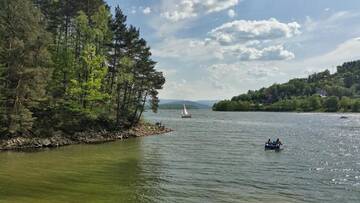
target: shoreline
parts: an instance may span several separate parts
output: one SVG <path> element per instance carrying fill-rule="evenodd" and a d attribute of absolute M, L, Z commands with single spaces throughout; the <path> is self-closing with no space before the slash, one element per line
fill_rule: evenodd
<path fill-rule="evenodd" d="M 360 112 L 342 111 L 331 112 L 323 111 L 224 111 L 216 110 L 218 111 L 212 110 L 210 111 L 217 112 L 236 112 L 234 113 L 241 112 L 252 112 L 269 113 L 316 113 L 333 114 L 359 114 Z"/>
<path fill-rule="evenodd" d="M 149 123 L 141 123 L 127 130 L 115 132 L 109 132 L 105 130 L 98 132 L 86 132 L 76 133 L 75 135 L 71 136 L 63 134 L 56 134 L 50 137 L 17 137 L 8 139 L 0 140 L 0 151 L 25 150 L 39 149 L 46 148 L 55 148 L 69 145 L 86 144 L 98 144 L 120 140 L 125 140 L 130 138 L 134 138 L 165 134 L 173 131 L 172 129 L 157 125 Z"/>

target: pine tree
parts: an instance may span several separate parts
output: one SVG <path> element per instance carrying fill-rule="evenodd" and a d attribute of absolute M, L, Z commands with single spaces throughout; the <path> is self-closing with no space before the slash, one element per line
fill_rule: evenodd
<path fill-rule="evenodd" d="M 43 28 L 42 17 L 40 12 L 33 5 L 29 0 L 4 0 L 0 2 L 1 11 L 0 9 L 0 40 L 1 44 L 0 51 L 0 63 L 3 67 L 1 82 L 1 95 L 2 99 L 0 105 L 3 109 L 1 114 L 2 126 L 3 133 L 10 135 L 22 135 L 31 133 L 33 123 L 35 119 L 32 111 L 45 96 L 45 87 L 47 83 L 49 71 L 46 67 L 49 67 L 50 57 L 47 48 L 49 37 L 48 33 Z"/>
<path fill-rule="evenodd" d="M 145 108 L 145 105 L 148 99 L 151 98 L 151 103 L 154 111 L 158 110 L 157 109 L 158 100 L 157 96 L 158 94 L 157 89 L 161 89 L 165 81 L 161 73 L 157 72 L 154 68 L 156 64 L 151 58 L 151 54 L 150 49 L 144 39 L 140 38 L 140 32 L 136 27 L 132 26 L 127 27 L 126 22 L 126 17 L 118 6 L 115 11 L 115 17 L 112 22 L 112 30 L 114 35 L 112 47 L 112 51 L 110 57 L 110 71 L 109 69 L 110 83 L 109 88 L 113 95 L 113 99 L 116 103 L 114 111 L 116 112 L 117 126 L 121 122 L 125 122 L 131 125 L 136 124 L 139 120 Z"/>
<path fill-rule="evenodd" d="M 121 59 L 124 55 L 123 48 L 125 47 L 124 42 L 125 44 L 125 39 L 124 37 L 127 30 L 126 23 L 127 18 L 119 7 L 115 7 L 115 17 L 111 22 L 111 29 L 113 36 L 113 40 L 112 38 L 113 43 L 110 44 L 109 61 L 110 66 L 109 67 L 108 82 L 107 87 L 110 94 L 114 91 L 114 86 L 116 82 L 116 76 L 119 70 L 120 66 L 120 61 Z"/>
<path fill-rule="evenodd" d="M 140 38 L 139 29 L 126 24 L 126 17 L 118 6 L 115 11 L 115 16 L 113 20 L 108 7 L 102 0 L 1 0 L 0 6 L 0 135 L 19 136 L 32 134 L 39 135 L 51 135 L 53 131 L 75 132 L 94 127 L 90 124 L 111 126 L 117 128 L 136 124 L 140 119 L 145 108 L 145 104 L 150 98 L 152 109 L 156 112 L 159 100 L 157 96 L 165 81 L 163 75 L 155 70 L 156 63 L 151 58 L 150 48 L 144 39 Z M 48 31 L 52 34 L 52 41 Z M 89 122 L 89 126 L 82 125 Z"/>

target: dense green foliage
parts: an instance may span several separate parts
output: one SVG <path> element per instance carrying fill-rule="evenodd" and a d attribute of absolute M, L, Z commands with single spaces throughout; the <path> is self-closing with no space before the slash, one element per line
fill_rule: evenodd
<path fill-rule="evenodd" d="M 337 73 L 331 74 L 328 70 L 310 75 L 308 78 L 293 79 L 286 83 L 282 84 L 275 84 L 267 88 L 263 88 L 256 91 L 250 91 L 246 94 L 242 94 L 234 97 L 230 100 L 221 101 L 213 106 L 213 110 L 218 111 L 298 111 L 309 112 L 316 111 L 335 112 L 339 111 L 346 112 L 360 112 L 360 61 L 352 61 L 337 67 Z"/>
<path fill-rule="evenodd" d="M 157 110 L 159 100 L 157 96 L 165 81 L 162 73 L 155 70 L 156 63 L 151 59 L 150 49 L 145 40 L 141 38 L 138 28 L 126 25 L 126 17 L 118 6 L 113 17 L 110 10 L 103 0 L 65 0 L 61 1 L 45 0 L 1 0 L 0 6 L 0 135 L 8 137 L 34 135 L 47 136 L 59 131 L 70 135 L 85 130 L 116 130 L 134 125 L 139 122 L 145 107 L 146 101 L 150 101 L 153 112 Z"/>

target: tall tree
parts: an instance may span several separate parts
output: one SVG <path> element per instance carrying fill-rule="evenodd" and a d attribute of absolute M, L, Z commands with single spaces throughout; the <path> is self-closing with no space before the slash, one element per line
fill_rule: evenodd
<path fill-rule="evenodd" d="M 108 98 L 107 93 L 103 92 L 103 80 L 107 72 L 107 68 L 103 65 L 105 61 L 104 57 L 100 55 L 96 55 L 95 46 L 91 45 L 87 45 L 84 50 L 82 56 L 83 63 L 86 70 L 82 70 L 85 72 L 86 76 L 83 80 L 77 80 L 75 79 L 71 80 L 72 84 L 71 88 L 69 90 L 69 94 L 74 97 L 80 99 L 80 102 L 83 108 L 86 108 L 89 104 L 92 108 L 97 102 L 102 102 Z"/>
<path fill-rule="evenodd" d="M 55 131 L 70 132 L 74 133 L 85 129 L 103 125 L 117 128 L 136 124 L 140 119 L 146 103 L 150 99 L 154 112 L 158 103 L 157 90 L 162 88 L 165 81 L 163 75 L 155 70 L 156 63 L 151 59 L 150 48 L 144 39 L 140 38 L 140 33 L 138 28 L 126 25 L 126 17 L 118 6 L 113 20 L 108 6 L 101 0 L 2 0 L 0 4 L 0 58 L 0 128 L 1 134 L 14 135 L 22 135 L 31 133 L 51 135 Z M 51 40 L 48 31 L 53 35 Z"/>
<path fill-rule="evenodd" d="M 126 23 L 127 17 L 123 13 L 118 5 L 115 9 L 115 16 L 111 22 L 111 30 L 113 34 L 113 38 L 110 47 L 111 51 L 109 53 L 109 70 L 107 87 L 108 91 L 112 96 L 112 100 L 115 105 L 110 105 L 110 112 L 115 111 L 116 124 L 119 126 L 123 119 L 121 117 L 125 117 L 122 112 L 123 100 L 124 97 L 127 93 L 125 89 L 126 84 L 130 83 L 133 79 L 129 73 L 132 68 L 134 64 L 131 58 L 125 56 L 125 47 L 126 49 L 125 40 L 125 36 L 127 32 L 127 27 Z"/>
<path fill-rule="evenodd" d="M 3 67 L 0 83 L 2 96 L 6 100 L 0 100 L 0 105 L 3 109 L 1 116 L 2 124 L 1 128 L 6 135 L 22 135 L 31 133 L 33 123 L 35 119 L 32 111 L 45 96 L 45 89 L 48 79 L 49 72 L 47 68 L 50 62 L 50 57 L 47 48 L 49 37 L 48 33 L 44 30 L 40 11 L 34 7 L 31 1 L 27 0 L 2 0 L 0 3 L 1 10 L 0 11 L 0 63 Z"/>

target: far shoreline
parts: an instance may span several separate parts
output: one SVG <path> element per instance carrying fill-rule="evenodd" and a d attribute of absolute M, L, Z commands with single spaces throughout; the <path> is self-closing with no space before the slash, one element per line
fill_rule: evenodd
<path fill-rule="evenodd" d="M 315 113 L 332 114 L 360 114 L 360 112 L 344 112 L 340 111 L 334 112 L 318 111 L 306 111 L 308 112 L 302 111 L 218 111 L 212 110 L 210 111 L 217 112 L 230 112 L 237 113 L 241 112 L 256 113 L 256 112 L 263 113 L 305 113 L 303 114 L 310 113 Z"/>
<path fill-rule="evenodd" d="M 242 112 L 249 113 L 258 113 L 256 112 L 263 113 L 305 113 L 303 114 L 311 113 L 315 113 L 332 114 L 360 114 L 360 112 L 355 112 L 347 111 L 349 112 L 339 111 L 334 112 L 320 111 L 264 111 L 266 110 L 262 111 L 230 111 L 212 110 L 211 108 L 207 109 L 203 108 L 205 109 L 188 109 L 191 111 L 197 111 L 201 110 L 204 111 L 219 112 L 223 112 L 238 113 Z M 161 111 L 181 111 L 181 109 L 158 109 Z"/>

